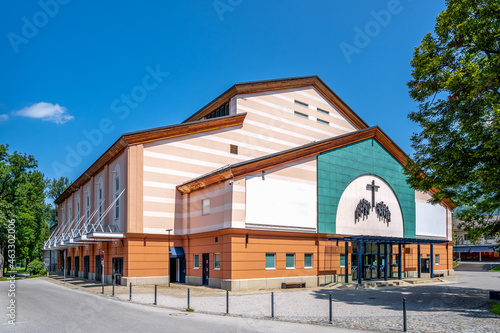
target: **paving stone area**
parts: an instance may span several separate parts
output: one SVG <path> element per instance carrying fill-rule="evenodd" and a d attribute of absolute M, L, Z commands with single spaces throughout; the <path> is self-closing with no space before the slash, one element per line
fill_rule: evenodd
<path fill-rule="evenodd" d="M 500 332 L 500 317 L 487 311 L 490 305 L 489 290 L 500 290 L 500 273 L 460 272 L 457 276 L 444 279 L 439 283 L 420 284 L 369 289 L 350 289 L 326 288 L 274 291 L 274 305 L 275 320 L 313 323 L 321 325 L 328 325 L 328 300 L 331 293 L 333 302 L 333 326 L 380 332 L 393 332 L 402 331 L 403 325 L 402 302 L 403 298 L 407 299 L 408 332 Z M 271 299 L 270 290 L 244 293 L 230 293 L 229 306 L 230 315 L 254 318 L 271 318 Z M 190 307 L 198 312 L 218 314 L 224 314 L 226 310 L 226 291 L 201 287 L 190 287 Z M 173 284 L 171 288 L 159 288 L 158 306 L 179 309 L 187 309 L 187 286 Z M 132 301 L 150 305 L 154 302 L 153 286 L 133 288 Z M 128 301 L 129 296 L 127 287 L 120 287 L 115 290 L 117 299 Z"/>

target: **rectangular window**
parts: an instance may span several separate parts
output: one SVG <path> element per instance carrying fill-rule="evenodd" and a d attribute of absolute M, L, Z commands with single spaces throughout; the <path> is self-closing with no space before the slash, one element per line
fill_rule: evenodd
<path fill-rule="evenodd" d="M 346 258 L 345 254 L 340 254 L 340 267 L 345 267 Z"/>
<path fill-rule="evenodd" d="M 438 254 L 436 255 L 435 256 L 435 265 L 439 265 L 439 254 Z"/>
<path fill-rule="evenodd" d="M 308 115 L 300 112 L 294 111 L 294 114 L 300 117 L 307 118 L 308 118 Z"/>
<path fill-rule="evenodd" d="M 102 215 L 102 188 L 99 188 L 98 193 L 98 199 L 99 203 L 98 201 L 99 207 L 99 217 L 103 216 Z"/>
<path fill-rule="evenodd" d="M 329 113 L 330 112 L 319 108 L 317 108 L 317 111 L 324 114 L 328 115 Z"/>
<path fill-rule="evenodd" d="M 210 199 L 203 199 L 202 202 L 202 215 L 206 215 L 210 214 Z"/>
<path fill-rule="evenodd" d="M 308 104 L 295 100 L 295 102 L 294 100 L 295 104 L 297 104 L 305 107 L 308 108 Z"/>
<path fill-rule="evenodd" d="M 265 259 L 266 263 L 266 269 L 275 269 L 275 253 L 266 253 Z"/>
<path fill-rule="evenodd" d="M 119 190 L 119 178 L 116 178 L 115 181 L 115 191 L 118 192 Z"/>
<path fill-rule="evenodd" d="M 286 268 L 289 269 L 294 269 L 295 267 L 295 254 L 291 253 L 287 253 L 286 256 Z"/>
<path fill-rule="evenodd" d="M 194 269 L 199 269 L 199 256 L 198 254 L 194 254 Z"/>
<path fill-rule="evenodd" d="M 220 269 L 220 255 L 219 253 L 215 253 L 214 256 L 214 269 Z"/>
<path fill-rule="evenodd" d="M 313 263 L 312 258 L 313 258 L 313 254 L 309 253 L 306 253 L 304 256 L 304 268 L 312 268 Z"/>
<path fill-rule="evenodd" d="M 238 154 L 238 146 L 236 145 L 231 144 L 230 147 L 230 153 L 233 154 Z"/>
<path fill-rule="evenodd" d="M 327 121 L 325 121 L 321 119 L 317 118 L 317 122 L 325 125 L 329 125 L 329 122 Z"/>

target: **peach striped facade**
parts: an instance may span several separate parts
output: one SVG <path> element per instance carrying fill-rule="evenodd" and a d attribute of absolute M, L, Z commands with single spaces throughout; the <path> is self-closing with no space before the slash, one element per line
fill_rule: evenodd
<path fill-rule="evenodd" d="M 302 281 L 311 286 L 328 283 L 337 279 L 344 274 L 345 268 L 340 266 L 340 256 L 345 250 L 344 243 L 327 240 L 334 235 L 317 233 L 314 211 L 307 215 L 307 227 L 287 224 L 285 220 L 275 224 L 249 223 L 247 216 L 258 216 L 258 209 L 248 207 L 250 179 L 262 177 L 277 184 L 285 184 L 292 189 L 316 189 L 318 179 L 316 155 L 306 156 L 260 170 L 205 185 L 186 194 L 179 190 L 179 186 L 231 165 L 237 165 L 327 139 L 344 136 L 367 128 L 361 120 L 317 78 L 313 77 L 282 87 L 280 81 L 265 83 L 254 92 L 251 85 L 229 96 L 223 95 L 185 122 L 186 126 L 207 126 L 202 130 L 190 131 L 171 137 L 147 139 L 148 131 L 143 131 L 144 138 L 141 142 L 126 143 L 94 164 L 94 170 L 83 175 L 57 200 L 59 211 L 59 226 L 55 233 L 93 222 L 84 217 L 79 226 L 75 223 L 88 212 L 95 213 L 94 222 L 98 217 L 100 203 L 104 211 L 110 206 L 110 212 L 104 215 L 102 224 L 117 226 L 124 235 L 123 239 L 94 240 L 81 245 L 77 243 L 66 248 L 66 256 L 70 258 L 72 267 L 67 267 L 69 273 L 84 275 L 91 279 L 96 277 L 96 256 L 105 251 L 104 275 L 108 282 L 115 270 L 113 258 L 123 258 L 122 283 L 161 283 L 179 280 L 171 275 L 181 269 L 186 283 L 205 284 L 230 290 L 279 287 L 281 282 Z M 434 246 L 434 251 L 441 259 L 435 270 L 449 273 L 452 269 L 452 243 Z M 217 107 L 228 102 L 228 120 L 242 114 L 242 122 L 216 127 L 218 120 L 206 117 Z M 405 272 L 415 271 L 417 266 L 416 245 L 406 245 L 404 249 L 403 266 Z M 182 247 L 184 254 L 182 266 L 172 269 L 175 261 L 169 260 L 170 247 Z M 266 270 L 266 254 L 275 253 L 275 268 Z M 119 179 L 119 190 L 126 189 L 119 201 L 119 208 L 112 204 L 117 194 L 116 179 Z M 449 228 L 446 240 L 451 241 L 451 209 L 444 206 L 447 213 L 446 222 Z M 207 281 L 203 279 L 203 254 L 209 254 Z M 294 269 L 286 268 L 286 254 L 295 254 Z M 210 213 L 203 214 L 203 200 L 209 200 Z M 59 251 L 58 267 L 62 269 L 63 252 Z M 312 258 L 312 267 L 305 267 L 305 257 Z M 422 255 L 428 255 L 428 246 L 422 245 Z M 418 201 L 427 198 L 428 194 L 417 194 Z M 89 258 L 88 267 L 84 267 L 84 256 Z M 220 257 L 220 267 L 216 267 L 215 259 Z M 311 204 L 317 204 L 314 198 L 309 198 Z M 78 256 L 79 267 L 73 267 Z M 237 146 L 237 154 L 230 150 Z M 195 268 L 195 255 L 199 263 Z M 126 133 L 122 138 L 128 141 Z"/>

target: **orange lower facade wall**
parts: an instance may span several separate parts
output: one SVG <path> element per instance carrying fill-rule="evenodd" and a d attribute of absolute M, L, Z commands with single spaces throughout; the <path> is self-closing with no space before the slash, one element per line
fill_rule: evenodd
<path fill-rule="evenodd" d="M 343 280 L 346 268 L 341 265 L 341 258 L 345 253 L 345 242 L 328 240 L 332 235 L 305 233 L 265 231 L 239 229 L 225 229 L 217 231 L 197 234 L 170 237 L 170 246 L 182 247 L 184 254 L 185 282 L 189 284 L 203 284 L 203 253 L 208 257 L 208 285 L 230 290 L 279 288 L 282 282 L 305 282 L 309 287 Z M 160 284 L 175 280 L 170 277 L 168 235 L 134 234 L 126 234 L 126 239 L 82 246 L 66 250 L 66 256 L 71 258 L 71 266 L 68 272 L 74 274 L 75 270 L 75 258 L 79 257 L 78 277 L 83 277 L 85 255 L 89 257 L 88 278 L 96 279 L 96 261 L 101 251 L 105 251 L 105 263 L 104 267 L 105 281 L 110 282 L 113 271 L 113 258 L 123 258 L 123 274 L 122 285 L 131 282 L 137 284 Z M 447 275 L 452 273 L 453 259 L 451 242 L 434 245 L 434 257 L 438 262 L 434 262 L 434 273 L 443 272 Z M 418 260 L 416 244 L 402 245 L 402 270 L 405 277 L 417 277 Z M 353 244 L 349 244 L 349 251 L 347 267 L 349 277 L 356 262 L 352 264 Z M 421 258 L 426 258 L 430 253 L 430 244 L 421 244 Z M 274 267 L 266 267 L 266 254 L 274 256 Z M 392 254 L 398 254 L 398 245 L 392 245 Z M 293 254 L 293 267 L 287 267 L 287 253 L 289 257 L 289 265 Z M 195 256 L 198 256 L 198 267 L 195 266 Z M 215 263 L 216 259 L 220 259 L 219 268 Z M 395 256 L 392 261 L 393 266 L 397 264 Z M 306 265 L 306 260 L 311 262 L 313 266 Z"/>

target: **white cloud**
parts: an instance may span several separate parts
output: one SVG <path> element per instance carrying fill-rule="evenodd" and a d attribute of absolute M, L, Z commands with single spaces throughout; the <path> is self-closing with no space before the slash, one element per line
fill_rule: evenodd
<path fill-rule="evenodd" d="M 7 114 L 0 114 L 0 122 L 5 121 L 7 121 L 9 118 Z"/>
<path fill-rule="evenodd" d="M 11 113 L 15 115 L 32 118 L 41 119 L 44 121 L 48 121 L 53 122 L 57 124 L 63 124 L 70 120 L 74 119 L 74 116 L 68 114 L 66 108 L 62 107 L 58 104 L 53 104 L 44 102 L 40 102 L 25 108 Z"/>

